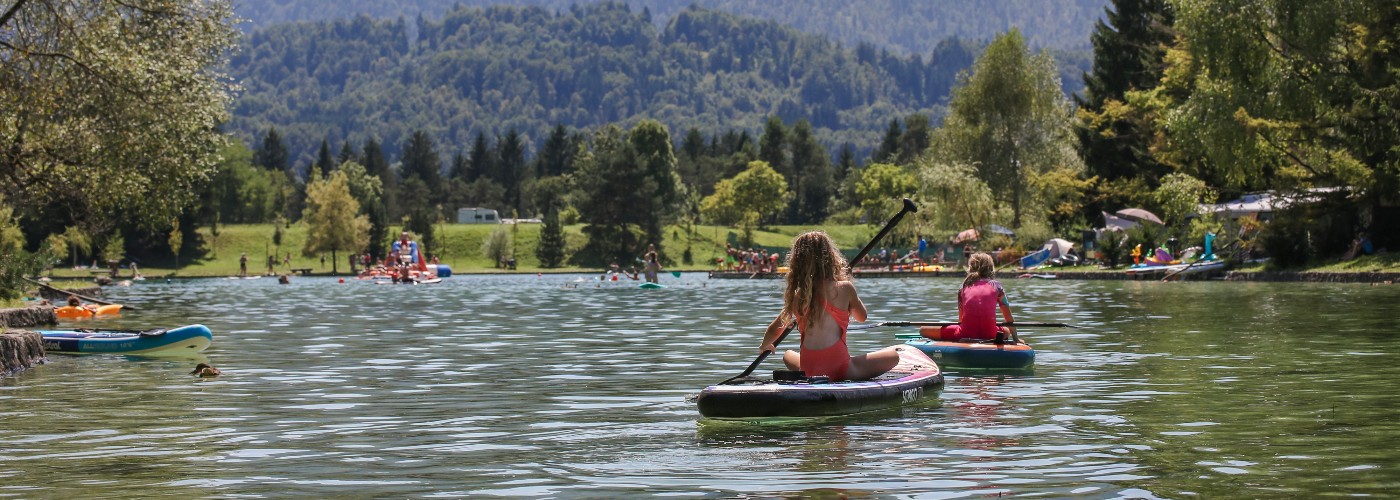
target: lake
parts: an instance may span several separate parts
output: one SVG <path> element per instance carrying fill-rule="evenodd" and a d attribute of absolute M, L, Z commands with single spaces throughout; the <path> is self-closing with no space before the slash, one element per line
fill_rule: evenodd
<path fill-rule="evenodd" d="M 107 291 L 111 299 L 139 307 L 117 319 L 85 322 L 81 326 L 140 328 L 202 323 L 214 330 L 215 342 L 203 356 L 225 375 L 204 381 L 187 374 L 198 361 L 50 355 L 50 363 L 0 381 L 0 497 L 478 497 L 494 495 L 566 498 L 791 496 L 956 498 L 1005 494 L 1056 497 L 1297 497 L 1323 495 L 1393 495 L 1400 485 L 1400 418 L 1400 355 L 1396 324 L 1400 287 L 1351 284 L 1003 280 L 1020 321 L 1069 322 L 1086 328 L 1025 330 L 1020 333 L 1039 351 L 1033 373 L 1010 375 L 949 374 L 943 391 L 912 406 L 842 418 L 763 425 L 704 422 L 686 397 L 742 371 L 754 358 L 764 327 L 780 307 L 781 280 L 712 280 L 695 273 L 663 277 L 664 289 L 643 290 L 582 275 L 453 276 L 436 285 L 396 286 L 300 277 L 281 287 L 274 279 L 149 281 Z M 944 321 L 956 318 L 956 279 L 865 279 L 857 282 L 873 321 Z M 851 351 L 880 349 L 911 329 L 879 328 L 850 333 Z M 780 367 L 774 356 L 761 369 Z"/>

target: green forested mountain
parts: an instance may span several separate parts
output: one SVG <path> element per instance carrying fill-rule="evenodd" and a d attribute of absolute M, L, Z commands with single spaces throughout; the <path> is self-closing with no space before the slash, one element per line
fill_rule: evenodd
<path fill-rule="evenodd" d="M 1088 47 L 1088 35 L 1097 19 L 1102 18 L 1108 0 L 870 0 L 856 2 L 841 0 L 624 0 L 636 12 L 648 10 L 659 28 L 681 11 L 692 5 L 748 17 L 771 20 L 811 33 L 826 35 L 847 45 L 867 42 L 902 53 L 928 54 L 943 40 L 953 37 L 986 40 L 1013 27 L 1018 27 L 1032 46 L 1054 49 L 1080 49 Z M 237 7 L 238 13 L 258 27 L 288 22 L 346 19 L 361 15 L 389 19 L 402 17 L 411 20 L 419 16 L 436 18 L 460 5 L 479 7 L 495 5 L 538 6 L 552 12 L 568 11 L 573 4 L 593 3 L 598 0 L 411 0 L 388 2 L 373 0 L 240 0 Z"/>
<path fill-rule="evenodd" d="M 392 158 L 409 130 L 424 130 L 437 139 L 446 155 L 465 149 L 478 132 L 497 137 L 514 128 L 533 146 L 555 124 L 581 128 L 653 117 L 678 132 L 694 127 L 709 135 L 733 128 L 757 130 L 768 116 L 776 115 L 788 122 L 809 119 L 819 140 L 833 148 L 849 141 L 859 152 L 874 149 L 890 119 L 918 112 L 937 118 L 959 71 L 969 66 L 978 48 L 973 42 L 947 39 L 930 53 L 901 56 L 868 43 L 851 47 L 770 22 L 697 8 L 682 10 L 659 30 L 648 16 L 620 3 L 578 5 L 556 13 L 539 7 L 457 7 L 438 19 L 378 20 L 363 16 L 348 20 L 280 24 L 250 33 L 244 50 L 233 58 L 231 74 L 244 84 L 229 128 L 251 145 L 274 125 L 290 148 L 293 165 L 313 162 L 317 146 L 326 138 L 333 144 L 377 138 Z M 1087 68 L 1087 57 L 1067 69 Z"/>

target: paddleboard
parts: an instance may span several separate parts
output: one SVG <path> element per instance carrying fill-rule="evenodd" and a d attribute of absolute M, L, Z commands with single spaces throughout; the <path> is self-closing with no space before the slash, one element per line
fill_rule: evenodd
<path fill-rule="evenodd" d="M 732 385 L 716 385 L 704 388 L 695 400 L 702 416 L 713 419 L 750 420 L 802 417 L 825 417 L 858 413 L 913 403 L 940 389 L 944 382 L 944 377 L 937 364 L 921 351 L 911 346 L 897 345 L 886 348 L 899 352 L 900 361 L 893 370 L 871 380 L 854 382 L 816 383 L 807 379 L 789 382 L 777 382 L 770 378 L 745 377 Z"/>

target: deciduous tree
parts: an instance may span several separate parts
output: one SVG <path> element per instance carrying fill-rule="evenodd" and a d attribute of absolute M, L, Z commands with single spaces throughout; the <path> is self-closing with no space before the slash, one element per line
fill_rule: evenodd
<path fill-rule="evenodd" d="M 221 0 L 190 2 L 173 0 L 113 1 L 17 0 L 0 9 L 0 140 L 0 191 L 13 200 L 48 200 L 24 204 L 23 218 L 75 220 L 98 232 L 126 222 L 153 230 L 164 225 L 193 202 L 201 184 L 213 173 L 217 149 L 226 141 L 217 129 L 226 119 L 233 84 L 222 72 L 238 34 L 230 20 L 232 13 L 229 3 Z M 60 207 L 65 213 L 50 213 L 46 207 Z"/>
<path fill-rule="evenodd" d="M 338 273 L 337 251 L 354 251 L 365 248 L 368 242 L 370 224 L 367 216 L 359 213 L 359 204 L 351 194 L 348 180 L 343 170 L 337 170 L 325 179 L 315 179 L 307 186 L 307 205 L 303 218 L 308 228 L 307 239 L 302 251 L 304 256 L 313 256 L 329 251 L 332 257 L 333 273 Z"/>

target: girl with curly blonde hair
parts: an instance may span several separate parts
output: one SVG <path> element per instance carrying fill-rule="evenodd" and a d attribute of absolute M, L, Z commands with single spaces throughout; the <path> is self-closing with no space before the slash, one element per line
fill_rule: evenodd
<path fill-rule="evenodd" d="M 783 358 L 788 369 L 804 371 L 808 377 L 825 376 L 832 381 L 869 379 L 887 372 L 899 363 L 898 353 L 890 349 L 850 357 L 846 342 L 846 333 L 850 320 L 865 321 L 868 313 L 850 280 L 846 261 L 827 234 L 819 230 L 798 235 L 792 243 L 787 262 L 789 269 L 783 309 L 766 330 L 760 352 L 776 351 L 773 341 L 794 321 L 801 335 L 800 351 L 785 351 Z"/>

